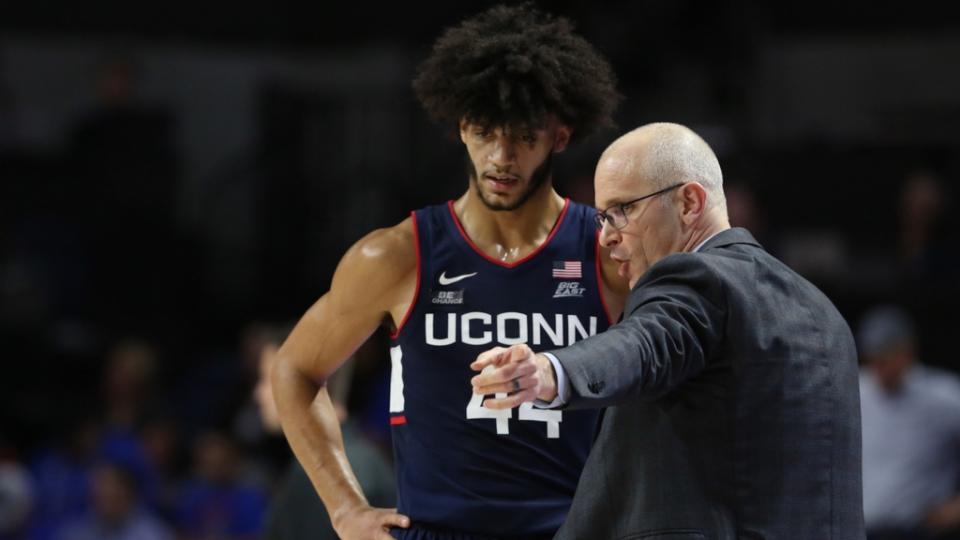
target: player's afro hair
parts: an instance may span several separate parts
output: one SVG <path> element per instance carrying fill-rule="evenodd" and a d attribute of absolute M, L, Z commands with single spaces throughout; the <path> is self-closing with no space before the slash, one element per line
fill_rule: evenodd
<path fill-rule="evenodd" d="M 517 6 L 496 6 L 445 31 L 435 44 L 431 54 L 420 66 L 413 84 L 414 91 L 427 112 L 435 121 L 456 125 L 462 119 L 485 126 L 540 126 L 551 113 L 573 128 L 573 138 L 581 138 L 613 125 L 612 114 L 621 99 L 611 67 L 593 46 L 574 32 L 572 23 L 566 19 L 542 13 L 528 3 Z"/>

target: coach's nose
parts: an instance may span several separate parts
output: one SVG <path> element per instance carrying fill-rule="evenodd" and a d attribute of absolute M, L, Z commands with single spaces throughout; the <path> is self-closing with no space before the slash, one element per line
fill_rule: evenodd
<path fill-rule="evenodd" d="M 617 246 L 621 240 L 620 231 L 608 220 L 603 220 L 603 224 L 600 233 L 599 240 L 602 246 L 609 248 Z"/>

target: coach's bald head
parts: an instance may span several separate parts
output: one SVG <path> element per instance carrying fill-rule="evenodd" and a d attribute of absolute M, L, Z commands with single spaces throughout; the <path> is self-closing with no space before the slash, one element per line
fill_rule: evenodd
<path fill-rule="evenodd" d="M 620 273 L 628 277 L 632 288 L 649 266 L 671 253 L 693 250 L 704 240 L 729 226 L 722 186 L 722 172 L 715 154 L 704 140 L 686 126 L 670 123 L 655 123 L 640 127 L 620 137 L 605 150 L 598 164 L 595 177 L 596 206 L 603 211 L 621 204 L 626 221 L 622 229 L 609 222 L 602 229 L 601 242 L 611 249 L 611 257 L 621 263 Z M 630 204 L 623 204 L 665 189 L 662 194 Z"/>

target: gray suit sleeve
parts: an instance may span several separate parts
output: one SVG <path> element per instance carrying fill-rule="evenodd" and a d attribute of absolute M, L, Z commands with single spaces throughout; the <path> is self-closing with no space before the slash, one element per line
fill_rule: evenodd
<path fill-rule="evenodd" d="M 668 256 L 651 267 L 631 293 L 628 299 L 623 320 L 606 331 L 563 349 L 551 351 L 563 367 L 567 377 L 570 394 L 567 408 L 598 408 L 617 404 L 636 397 L 656 399 L 702 370 L 719 351 L 726 321 L 725 297 L 721 279 L 707 263 L 704 255 L 685 253 Z"/>

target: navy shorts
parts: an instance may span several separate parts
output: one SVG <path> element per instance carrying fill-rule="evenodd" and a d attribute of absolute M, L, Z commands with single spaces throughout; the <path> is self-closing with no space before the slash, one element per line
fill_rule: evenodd
<path fill-rule="evenodd" d="M 391 533 L 393 537 L 399 540 L 551 540 L 554 535 L 502 536 L 493 536 L 469 533 L 458 531 L 448 530 L 420 524 L 412 524 L 409 528 L 405 529 L 401 528 L 392 528 Z"/>

